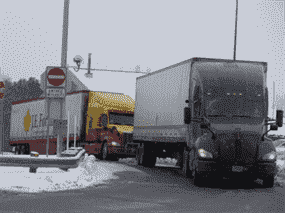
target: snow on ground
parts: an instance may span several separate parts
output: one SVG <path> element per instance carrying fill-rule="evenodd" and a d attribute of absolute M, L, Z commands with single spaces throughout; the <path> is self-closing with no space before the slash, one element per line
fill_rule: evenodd
<path fill-rule="evenodd" d="M 103 164 L 95 163 L 96 159 L 93 155 L 89 156 L 86 153 L 84 160 L 79 164 L 78 168 L 74 168 L 70 169 L 66 172 L 58 168 L 38 168 L 36 173 L 29 173 L 29 167 L 8 167 L 0 166 L 1 181 L 0 184 L 0 190 L 31 193 L 49 191 L 58 191 L 72 189 L 85 188 L 89 186 L 99 184 L 108 179 L 114 178 L 113 174 L 112 174 L 116 167 L 114 164 L 114 168 L 110 165 L 108 169 L 104 168 Z M 277 164 L 278 168 L 277 182 L 281 185 L 285 182 L 285 162 L 283 158 L 285 155 L 285 149 L 280 147 L 277 148 L 278 156 Z M 167 158 L 165 159 L 157 158 L 157 163 L 176 165 L 176 159 Z M 128 161 L 135 161 L 134 157 L 125 159 L 120 159 L 121 162 Z M 4 153 L 4 155 L 9 155 L 13 153 Z"/>
<path fill-rule="evenodd" d="M 66 172 L 58 168 L 38 168 L 36 173 L 29 173 L 29 167 L 8 167 L 0 166 L 1 178 L 0 186 L 0 190 L 14 191 L 21 192 L 31 193 L 48 191 L 59 191 L 63 190 L 83 188 L 101 183 L 105 180 L 112 178 L 112 171 L 108 171 L 103 167 L 95 163 L 95 156 L 88 156 L 86 153 L 84 160 L 79 164 L 78 168 L 74 168 L 70 169 Z"/>

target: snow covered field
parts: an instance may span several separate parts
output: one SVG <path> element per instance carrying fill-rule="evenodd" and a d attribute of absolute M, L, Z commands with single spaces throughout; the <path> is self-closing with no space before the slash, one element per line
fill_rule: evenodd
<path fill-rule="evenodd" d="M 36 173 L 29 173 L 29 167 L 7 167 L 1 166 L 0 171 L 1 175 L 0 190 L 14 191 L 21 192 L 32 192 L 30 193 L 49 191 L 58 191 L 62 190 L 84 188 L 94 184 L 98 184 L 104 182 L 102 181 L 112 177 L 112 171 L 108 171 L 98 164 L 94 163 L 96 157 L 92 156 L 88 156 L 86 153 L 84 160 L 80 164 L 78 168 L 70 169 L 66 172 L 58 168 L 38 168 Z"/>

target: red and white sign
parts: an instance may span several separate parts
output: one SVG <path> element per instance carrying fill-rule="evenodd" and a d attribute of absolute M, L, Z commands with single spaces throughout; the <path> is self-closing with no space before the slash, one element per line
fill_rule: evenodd
<path fill-rule="evenodd" d="M 65 86 L 66 74 L 66 70 L 65 72 L 64 68 L 57 68 L 51 67 L 51 69 L 49 70 L 47 70 L 47 87 L 54 87 Z"/>
<path fill-rule="evenodd" d="M 1 81 L 0 84 L 0 99 L 3 99 L 4 95 L 5 85 L 4 87 L 4 82 Z"/>

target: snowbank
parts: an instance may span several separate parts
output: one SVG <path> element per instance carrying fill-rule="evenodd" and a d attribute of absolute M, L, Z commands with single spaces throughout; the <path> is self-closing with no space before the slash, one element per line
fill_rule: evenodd
<path fill-rule="evenodd" d="M 36 193 L 34 192 L 53 191 L 58 191 L 62 190 L 83 188 L 87 187 L 91 185 L 98 184 L 103 182 L 103 180 L 109 179 L 112 175 L 112 171 L 108 171 L 101 166 L 95 163 L 95 156 L 88 156 L 86 153 L 84 160 L 80 164 L 78 168 L 69 169 L 67 172 L 62 170 L 58 168 L 38 168 L 36 173 L 29 173 L 29 167 L 5 167 L 1 166 L 0 169 L 1 175 L 0 190 L 4 190 L 22 192 L 29 192 Z"/>

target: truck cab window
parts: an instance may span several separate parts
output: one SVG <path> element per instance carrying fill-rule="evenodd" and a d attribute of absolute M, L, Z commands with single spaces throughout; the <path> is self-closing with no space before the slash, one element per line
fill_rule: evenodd
<path fill-rule="evenodd" d="M 111 124 L 124 125 L 128 125 L 133 126 L 134 124 L 134 118 L 133 114 L 119 113 L 110 112 L 109 123 Z"/>

